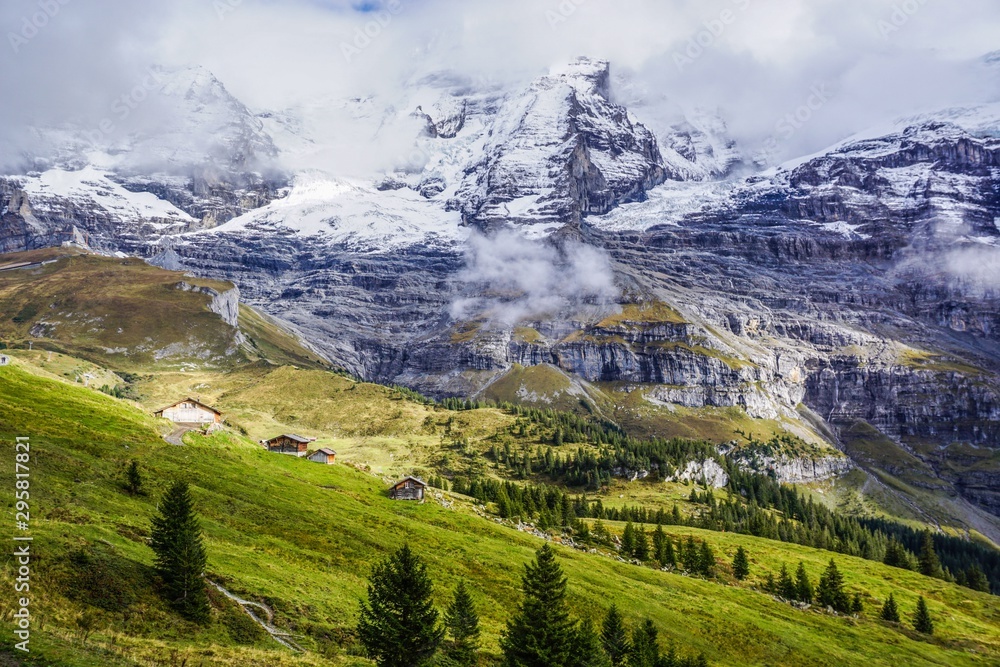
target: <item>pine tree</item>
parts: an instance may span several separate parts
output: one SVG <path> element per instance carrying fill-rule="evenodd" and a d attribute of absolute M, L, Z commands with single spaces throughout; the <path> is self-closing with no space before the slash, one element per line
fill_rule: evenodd
<path fill-rule="evenodd" d="M 179 481 L 174 483 L 165 495 L 160 505 L 160 515 L 152 519 L 151 545 L 155 555 L 155 569 L 163 583 L 163 593 L 170 604 L 185 617 L 195 622 L 207 622 L 209 615 L 209 606 L 203 575 L 207 559 L 199 522 L 193 508 L 193 501 L 188 485 L 184 482 Z"/>
<path fill-rule="evenodd" d="M 138 495 L 142 493 L 143 482 L 140 470 L 137 461 L 133 459 L 126 470 L 125 487 L 126 491 L 132 495 Z"/>
<path fill-rule="evenodd" d="M 919 562 L 919 571 L 926 576 L 939 578 L 943 577 L 943 573 L 939 558 L 935 550 L 934 545 L 933 537 L 929 529 L 923 532 L 920 554 L 918 558 Z"/>
<path fill-rule="evenodd" d="M 660 660 L 660 656 L 658 640 L 658 632 L 651 619 L 646 619 L 641 625 L 634 628 L 632 634 L 631 649 L 628 663 L 629 667 L 657 667 Z"/>
<path fill-rule="evenodd" d="M 814 601 L 814 591 L 812 583 L 805 569 L 804 565 L 800 560 L 796 573 L 796 597 L 799 601 L 810 604 Z"/>
<path fill-rule="evenodd" d="M 679 525 L 683 523 L 683 519 L 677 503 L 675 502 L 672 509 L 671 514 L 671 520 L 673 525 Z"/>
<path fill-rule="evenodd" d="M 604 650 L 611 660 L 613 667 L 623 667 L 627 662 L 627 658 L 630 651 L 630 645 L 628 639 L 628 634 L 622 617 L 616 605 L 612 604 L 603 620 L 601 634 L 601 642 Z"/>
<path fill-rule="evenodd" d="M 765 574 L 764 579 L 762 583 L 763 589 L 767 592 L 771 594 L 777 594 L 778 589 L 773 573 L 769 572 Z"/>
<path fill-rule="evenodd" d="M 600 638 L 595 629 L 592 621 L 588 618 L 581 622 L 576 631 L 570 661 L 571 667 L 612 667 L 612 663 L 602 647 Z"/>
<path fill-rule="evenodd" d="M 897 605 L 893 595 L 891 592 L 889 597 L 884 604 L 879 617 L 884 621 L 897 623 L 900 622 L 900 618 Z"/>
<path fill-rule="evenodd" d="M 357 634 L 368 655 L 380 667 L 404 667 L 429 664 L 444 636 L 444 630 L 438 626 L 438 612 L 433 606 L 431 600 L 433 585 L 422 560 L 405 545 L 374 567 L 368 587 L 368 601 L 362 602 Z"/>
<path fill-rule="evenodd" d="M 640 526 L 635 532 L 635 544 L 633 552 L 634 557 L 641 562 L 649 561 L 649 543 L 646 535 L 644 526 Z"/>
<path fill-rule="evenodd" d="M 934 628 L 925 599 L 922 595 L 918 600 L 917 607 L 914 618 L 914 629 L 919 632 L 928 635 L 933 634 Z"/>
<path fill-rule="evenodd" d="M 855 593 L 852 600 L 850 610 L 852 614 L 861 614 L 863 611 L 863 604 L 859 593 Z"/>
<path fill-rule="evenodd" d="M 707 541 L 702 541 L 699 552 L 698 558 L 699 572 L 708 578 L 714 576 L 715 570 L 715 556 L 713 551 Z"/>
<path fill-rule="evenodd" d="M 983 571 L 976 563 L 967 569 L 965 573 L 965 577 L 966 581 L 965 585 L 972 590 L 989 593 L 990 591 L 990 583 Z"/>
<path fill-rule="evenodd" d="M 664 567 L 668 567 L 675 568 L 677 564 L 677 558 L 672 539 L 667 537 L 664 544 L 664 551 L 661 563 Z"/>
<path fill-rule="evenodd" d="M 473 602 L 468 592 L 464 581 L 461 581 L 456 590 L 451 604 L 446 611 L 444 617 L 444 624 L 451 641 L 447 653 L 450 659 L 457 665 L 464 667 L 475 665 L 478 657 L 480 629 L 479 624 L 479 618 L 475 610 Z"/>
<path fill-rule="evenodd" d="M 685 570 L 691 573 L 695 573 L 700 572 L 701 568 L 698 549 L 694 541 L 693 536 L 689 535 L 682 548 L 682 560 Z"/>
<path fill-rule="evenodd" d="M 835 561 L 832 559 L 820 579 L 817 589 L 817 602 L 824 607 L 830 607 L 839 612 L 846 613 L 850 611 L 850 602 L 843 587 L 843 578 L 836 565 Z"/>
<path fill-rule="evenodd" d="M 790 575 L 785 564 L 782 564 L 777 583 L 778 591 L 779 596 L 787 600 L 797 600 L 797 588 Z"/>
<path fill-rule="evenodd" d="M 566 580 L 550 545 L 546 544 L 536 554 L 535 563 L 526 565 L 522 581 L 524 599 L 516 614 L 509 621 L 501 640 L 505 667 L 570 667 L 576 631 L 575 623 L 570 619 L 566 598 Z"/>
<path fill-rule="evenodd" d="M 910 569 L 910 558 L 902 544 L 893 537 L 889 539 L 883 560 L 884 564 L 895 567 L 905 569 Z"/>
<path fill-rule="evenodd" d="M 628 557 L 632 557 L 634 553 L 636 544 L 635 530 L 631 521 L 627 522 L 623 532 L 621 543 L 621 555 Z"/>
<path fill-rule="evenodd" d="M 664 532 L 661 525 L 658 523 L 652 535 L 652 558 L 657 561 L 662 568 L 668 564 L 665 562 L 666 554 L 666 545 L 668 538 Z"/>
<path fill-rule="evenodd" d="M 739 546 L 734 557 L 732 567 L 734 577 L 738 580 L 742 581 L 746 579 L 750 572 L 749 562 L 746 550 L 741 546 Z"/>

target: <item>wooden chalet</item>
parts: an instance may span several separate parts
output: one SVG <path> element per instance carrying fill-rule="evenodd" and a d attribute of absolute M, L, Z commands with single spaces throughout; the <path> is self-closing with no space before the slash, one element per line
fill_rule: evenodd
<path fill-rule="evenodd" d="M 335 463 L 336 451 L 326 448 L 320 448 L 308 456 L 309 461 L 331 465 Z"/>
<path fill-rule="evenodd" d="M 416 477 L 408 476 L 392 486 L 389 491 L 390 498 L 397 500 L 410 500 L 423 501 L 425 492 L 427 484 Z"/>
<path fill-rule="evenodd" d="M 270 452 L 286 454 L 304 457 L 308 455 L 308 445 L 316 439 L 314 438 L 308 438 L 293 434 L 283 434 L 262 442 L 262 443 Z"/>
<path fill-rule="evenodd" d="M 209 424 L 222 423 L 222 413 L 214 408 L 196 399 L 187 398 L 156 411 L 154 416 L 164 418 L 176 423 L 189 424 Z"/>

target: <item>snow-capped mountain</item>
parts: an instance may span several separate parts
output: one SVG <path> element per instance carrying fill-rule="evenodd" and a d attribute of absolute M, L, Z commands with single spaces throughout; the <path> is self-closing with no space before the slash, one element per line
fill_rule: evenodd
<path fill-rule="evenodd" d="M 163 96 L 175 112 L 160 134 L 146 130 L 115 139 L 118 150 L 77 151 L 75 139 L 27 171 L 1 178 L 0 249 L 13 250 L 80 239 L 99 249 L 140 255 L 161 264 L 234 280 L 247 300 L 296 326 L 334 361 L 369 379 L 406 384 L 436 395 L 476 395 L 516 367 L 548 364 L 578 384 L 642 390 L 649 406 L 742 410 L 750 417 L 771 419 L 792 430 L 845 442 L 862 422 L 919 456 L 928 442 L 939 448 L 927 460 L 952 491 L 998 513 L 1000 483 L 963 466 L 955 441 L 991 448 L 1000 434 L 1000 270 L 1000 237 L 1000 106 L 954 106 L 893 121 L 771 170 L 738 178 L 747 163 L 718 112 L 665 113 L 640 90 L 617 91 L 607 62 L 582 58 L 513 89 L 439 72 L 414 78 L 398 99 L 325 100 L 303 107 L 252 114 L 203 69 L 164 75 Z M 634 303 L 668 303 L 672 314 L 655 321 L 608 316 Z M 363 149 L 340 171 L 345 136 Z"/>

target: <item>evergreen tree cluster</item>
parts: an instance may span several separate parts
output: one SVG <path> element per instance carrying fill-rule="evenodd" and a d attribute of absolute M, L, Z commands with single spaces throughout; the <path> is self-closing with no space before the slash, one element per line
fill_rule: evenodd
<path fill-rule="evenodd" d="M 846 590 L 843 577 L 836 565 L 832 559 L 815 586 L 805 570 L 804 564 L 800 561 L 793 577 L 786 565 L 782 564 L 779 574 L 776 579 L 770 574 L 765 581 L 764 588 L 771 593 L 789 601 L 828 607 L 840 613 L 849 614 L 859 614 L 863 612 L 863 605 L 860 594 L 856 593 L 851 597 Z"/>
<path fill-rule="evenodd" d="M 617 607 L 611 606 L 599 630 L 590 620 L 579 621 L 570 614 L 567 598 L 568 582 L 551 546 L 547 544 L 538 550 L 533 561 L 526 565 L 522 580 L 522 601 L 508 622 L 501 639 L 503 665 L 510 667 L 707 667 L 705 656 L 681 657 L 672 643 L 666 652 L 662 652 L 656 626 L 648 619 L 629 630 Z M 432 605 L 433 584 L 421 559 L 405 545 L 373 569 L 366 600 L 362 601 L 357 634 L 368 655 L 380 667 L 420 667 L 436 664 L 470 667 L 479 661 L 479 618 L 465 582 L 459 584 L 441 622 L 440 614 Z"/>
<path fill-rule="evenodd" d="M 919 596 L 913 619 L 913 625 L 915 630 L 923 634 L 931 635 L 934 631 L 934 625 L 931 617 L 924 596 Z M 901 621 L 898 605 L 893 594 L 891 593 L 884 604 L 880 613 L 880 618 L 884 621 L 894 623 L 900 623 Z"/>

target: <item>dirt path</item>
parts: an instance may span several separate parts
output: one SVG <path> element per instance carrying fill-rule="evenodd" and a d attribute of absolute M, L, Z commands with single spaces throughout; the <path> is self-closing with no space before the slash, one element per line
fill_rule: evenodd
<path fill-rule="evenodd" d="M 304 652 L 304 649 L 295 642 L 292 635 L 276 628 L 272 625 L 274 616 L 273 611 L 267 605 L 243 599 L 228 591 L 218 584 L 206 579 L 208 583 L 228 598 L 239 604 L 241 608 L 277 642 L 289 649 L 298 652 Z M 260 617 L 261 611 L 266 620 Z M 256 614 L 253 610 L 257 610 Z"/>
<path fill-rule="evenodd" d="M 163 436 L 165 441 L 176 446 L 183 446 L 183 434 L 201 427 L 197 425 L 183 424 L 176 424 L 174 429 L 170 434 Z"/>

